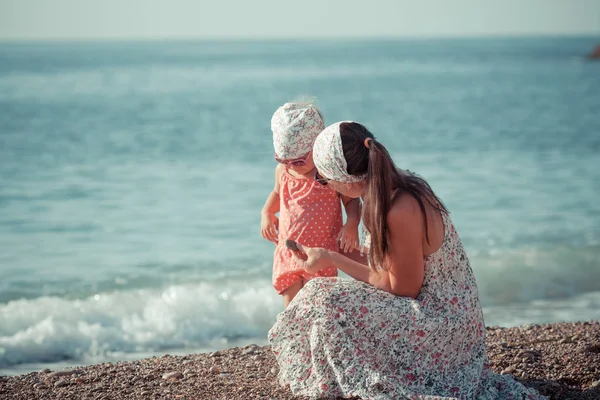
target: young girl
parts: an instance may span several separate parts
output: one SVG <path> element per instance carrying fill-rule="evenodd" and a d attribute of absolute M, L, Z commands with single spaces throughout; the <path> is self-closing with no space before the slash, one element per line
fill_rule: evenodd
<path fill-rule="evenodd" d="M 333 266 L 324 268 L 313 274 L 309 274 L 297 264 L 297 260 L 289 249 L 285 247 L 285 240 L 290 239 L 314 247 L 321 247 L 336 251 L 342 250 L 348 252 L 358 248 L 358 227 L 360 220 L 359 210 L 360 204 L 358 200 L 340 195 L 330 187 L 320 184 L 314 180 L 316 169 L 312 159 L 312 146 L 317 136 L 324 128 L 323 118 L 317 107 L 311 103 L 287 103 L 276 110 L 271 121 L 276 160 L 278 164 L 275 171 L 275 185 L 262 210 L 261 225 L 263 237 L 277 244 L 274 256 L 273 275 L 273 286 L 283 297 L 286 308 L 307 281 L 315 277 L 337 277 L 337 269 Z M 340 199 L 344 203 L 347 216 L 346 224 L 342 225 L 342 213 Z M 275 215 L 279 211 L 279 218 Z"/>

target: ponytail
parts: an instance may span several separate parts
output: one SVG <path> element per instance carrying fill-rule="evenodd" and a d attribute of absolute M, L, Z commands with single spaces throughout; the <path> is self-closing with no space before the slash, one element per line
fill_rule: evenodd
<path fill-rule="evenodd" d="M 394 183 L 399 176 L 397 169 L 387 151 L 380 143 L 373 139 L 369 143 L 368 165 L 365 190 L 364 194 L 363 219 L 365 226 L 371 235 L 371 246 L 369 254 L 369 261 L 372 266 L 383 266 L 385 257 L 389 249 L 388 236 L 387 215 L 393 202 L 392 195 Z"/>
<path fill-rule="evenodd" d="M 363 197 L 362 218 L 366 228 L 371 236 L 371 245 L 369 253 L 369 263 L 375 268 L 379 266 L 385 268 L 385 259 L 389 251 L 389 228 L 387 224 L 387 216 L 396 198 L 406 193 L 412 196 L 418 203 L 423 215 L 426 239 L 429 244 L 429 236 L 425 200 L 435 209 L 443 213 L 447 213 L 447 209 L 425 180 L 413 174 L 401 171 L 397 168 L 385 146 L 377 141 L 365 127 L 357 123 L 345 123 L 340 126 L 340 131 L 348 173 L 355 175 L 366 174 L 366 185 Z"/>

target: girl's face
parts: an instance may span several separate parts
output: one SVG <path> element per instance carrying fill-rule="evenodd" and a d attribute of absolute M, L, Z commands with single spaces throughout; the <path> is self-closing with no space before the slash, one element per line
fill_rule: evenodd
<path fill-rule="evenodd" d="M 329 185 L 333 189 L 339 193 L 345 196 L 352 198 L 359 198 L 363 195 L 365 188 L 366 182 L 366 178 L 359 182 L 349 183 L 345 183 L 327 179 L 317 171 L 315 175 L 315 180 L 316 180 L 323 185 Z"/>
<path fill-rule="evenodd" d="M 312 151 L 304 156 L 296 159 L 290 160 L 280 159 L 276 157 L 276 161 L 284 165 L 288 169 L 293 170 L 295 173 L 303 175 L 308 173 L 315 168 L 314 162 L 312 156 Z"/>

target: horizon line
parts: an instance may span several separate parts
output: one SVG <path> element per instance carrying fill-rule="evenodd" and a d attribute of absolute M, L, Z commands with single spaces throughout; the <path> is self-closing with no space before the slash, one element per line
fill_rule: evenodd
<path fill-rule="evenodd" d="M 39 43 L 74 42 L 116 42 L 120 41 L 139 42 L 162 41 L 233 41 L 288 41 L 292 40 L 305 41 L 347 41 L 356 40 L 360 41 L 381 40 L 425 40 L 464 39 L 506 39 L 529 38 L 596 38 L 600 41 L 600 31 L 596 32 L 566 33 L 495 33 L 473 34 L 433 34 L 397 35 L 363 35 L 357 36 L 353 35 L 337 36 L 330 35 L 312 36 L 195 36 L 150 36 L 78 37 L 14 37 L 0 38 L 0 43 L 18 43 L 35 42 Z"/>

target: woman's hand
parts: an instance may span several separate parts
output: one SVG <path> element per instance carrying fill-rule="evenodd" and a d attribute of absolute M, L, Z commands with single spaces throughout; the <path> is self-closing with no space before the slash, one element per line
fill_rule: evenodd
<path fill-rule="evenodd" d="M 346 223 L 341 229 L 338 236 L 340 251 L 344 251 L 345 254 L 353 250 L 360 250 L 359 240 L 358 233 L 358 225 L 353 223 Z"/>
<path fill-rule="evenodd" d="M 298 244 L 297 245 L 299 252 L 293 252 L 297 259 L 296 261 L 298 265 L 309 273 L 313 274 L 324 268 L 332 265 L 332 262 L 329 250 L 322 248 L 312 248 Z"/>
<path fill-rule="evenodd" d="M 266 239 L 275 243 L 279 242 L 278 241 L 278 227 L 279 221 L 277 217 L 274 213 L 268 212 L 261 212 L 261 228 L 262 236 Z"/>

